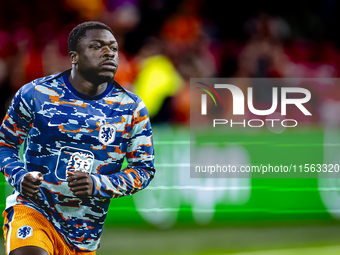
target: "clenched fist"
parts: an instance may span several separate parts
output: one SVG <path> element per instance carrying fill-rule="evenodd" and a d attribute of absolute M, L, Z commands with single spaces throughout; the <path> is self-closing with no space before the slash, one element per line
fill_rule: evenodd
<path fill-rule="evenodd" d="M 68 171 L 67 173 L 69 176 L 67 179 L 68 185 L 73 193 L 74 196 L 79 196 L 77 197 L 84 196 L 91 196 L 93 193 L 93 189 L 94 185 L 92 177 L 87 173 L 86 172 L 78 171 L 72 172 Z"/>
<path fill-rule="evenodd" d="M 20 187 L 20 193 L 24 196 L 31 198 L 34 198 L 37 194 L 40 188 L 41 183 L 43 179 L 43 175 L 39 172 L 29 172 L 25 174 L 21 182 Z"/>

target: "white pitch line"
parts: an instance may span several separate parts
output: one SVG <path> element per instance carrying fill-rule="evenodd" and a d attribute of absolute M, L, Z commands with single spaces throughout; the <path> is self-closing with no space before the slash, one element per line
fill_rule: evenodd
<path fill-rule="evenodd" d="M 216 187 L 198 186 L 150 186 L 145 189 L 146 190 L 204 190 L 208 191 L 219 190 L 249 190 L 253 188 L 249 186 L 239 187 L 241 186 L 229 187 Z"/>
<path fill-rule="evenodd" d="M 185 140 L 180 140 L 178 141 L 154 141 L 154 145 L 171 145 L 186 144 L 190 144 L 190 139 L 189 141 Z"/>
<path fill-rule="evenodd" d="M 174 163 L 167 163 L 159 164 L 155 163 L 155 167 L 190 167 L 190 163 L 178 163 L 172 164 Z"/>
<path fill-rule="evenodd" d="M 298 255 L 302 254 L 315 255 L 321 255 L 319 254 L 326 255 L 338 255 L 340 252 L 340 246 L 338 245 L 333 245 L 335 246 L 314 247 L 296 248 L 284 249 L 270 250 L 256 251 L 250 252 L 234 253 L 232 254 L 228 253 L 228 255 L 274 255 L 272 254 L 279 255 Z M 218 254 L 221 255 L 227 255 L 225 254 Z"/>

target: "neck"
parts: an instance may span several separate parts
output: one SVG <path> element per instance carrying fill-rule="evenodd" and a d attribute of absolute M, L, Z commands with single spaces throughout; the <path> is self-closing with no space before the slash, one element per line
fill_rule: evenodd
<path fill-rule="evenodd" d="M 89 96 L 95 96 L 100 94 L 104 92 L 108 85 L 108 83 L 106 82 L 99 84 L 95 84 L 87 80 L 78 72 L 77 72 L 73 69 L 72 69 L 70 74 L 68 77 L 68 79 L 71 84 L 76 90 L 82 94 Z"/>

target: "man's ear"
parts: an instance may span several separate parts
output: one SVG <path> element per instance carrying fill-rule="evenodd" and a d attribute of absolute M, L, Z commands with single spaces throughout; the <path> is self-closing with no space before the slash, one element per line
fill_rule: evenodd
<path fill-rule="evenodd" d="M 75 51 L 70 51 L 69 54 L 71 61 L 72 64 L 77 64 L 78 62 L 78 53 Z"/>

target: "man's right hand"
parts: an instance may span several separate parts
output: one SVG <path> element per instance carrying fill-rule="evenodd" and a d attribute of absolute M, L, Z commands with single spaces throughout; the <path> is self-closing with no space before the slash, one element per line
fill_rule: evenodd
<path fill-rule="evenodd" d="M 29 171 L 28 173 L 24 175 L 23 179 L 20 186 L 20 193 L 24 196 L 31 198 L 34 198 L 37 194 L 40 188 L 41 183 L 43 179 L 43 175 L 40 173 L 35 172 L 31 173 Z"/>

